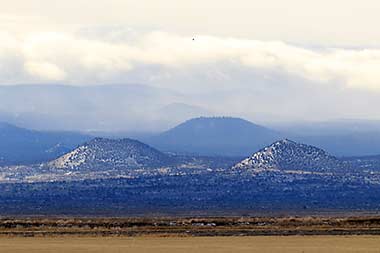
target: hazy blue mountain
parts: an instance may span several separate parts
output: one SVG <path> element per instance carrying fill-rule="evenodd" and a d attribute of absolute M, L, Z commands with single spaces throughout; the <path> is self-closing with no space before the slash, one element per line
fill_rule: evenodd
<path fill-rule="evenodd" d="M 297 141 L 320 147 L 336 156 L 367 156 L 380 154 L 380 121 L 372 120 L 360 120 L 348 119 L 346 120 L 334 120 L 322 122 L 299 122 L 276 124 L 270 125 L 273 129 L 287 133 L 287 137 Z"/>
<path fill-rule="evenodd" d="M 349 119 L 343 119 L 339 120 L 335 120 L 315 122 L 297 122 L 283 123 L 271 124 L 272 129 L 278 129 L 295 135 L 310 136 L 344 136 L 356 134 L 362 134 L 375 133 L 380 134 L 380 120 Z"/>
<path fill-rule="evenodd" d="M 173 125 L 179 122 L 168 119 L 160 120 L 165 111 L 156 112 L 158 109 L 176 101 L 181 101 L 181 95 L 169 90 L 136 84 L 127 84 L 125 85 L 103 85 L 81 86 L 59 85 L 26 85 L 0 86 L 0 120 L 28 128 L 45 130 L 94 131 L 156 131 L 164 129 L 168 123 Z"/>
<path fill-rule="evenodd" d="M 0 123 L 0 164 L 4 165 L 15 164 L 27 164 L 51 160 L 67 152 L 90 138 L 88 136 L 76 133 L 66 132 L 46 132 L 29 130 L 6 123 Z"/>
<path fill-rule="evenodd" d="M 280 138 L 281 134 L 269 129 L 239 118 L 225 117 L 201 117 L 189 120 L 157 136 L 146 138 L 146 142 L 161 150 L 180 153 L 192 153 L 206 155 L 244 156 L 248 156 L 253 151 L 258 150 Z"/>
<path fill-rule="evenodd" d="M 333 154 L 340 157 L 345 156 L 361 156 L 378 155 L 380 152 L 380 133 L 354 133 L 347 135 L 335 135 L 313 136 L 295 136 L 291 137 L 295 140 L 320 147 Z"/>
<path fill-rule="evenodd" d="M 114 85 L 77 86 L 63 85 L 26 85 L 0 86 L 0 121 L 8 122 L 15 125 L 30 129 L 65 131 L 79 131 L 88 133 L 94 136 L 102 136 L 114 138 L 132 138 L 142 140 L 164 150 L 176 152 L 187 152 L 211 155 L 216 154 L 246 156 L 280 138 L 288 138 L 301 142 L 320 147 L 336 156 L 359 156 L 380 154 L 380 121 L 372 120 L 341 120 L 303 123 L 297 122 L 268 125 L 268 128 L 273 129 L 272 134 L 264 134 L 251 124 L 241 124 L 241 127 L 224 124 L 216 124 L 214 128 L 202 128 L 203 135 L 199 132 L 192 132 L 191 126 L 174 128 L 154 138 L 147 137 L 174 126 L 188 119 L 201 116 L 208 116 L 214 114 L 203 107 L 206 103 L 201 103 L 206 97 L 200 97 L 189 99 L 178 93 L 170 90 L 138 84 Z M 276 138 L 270 138 L 274 131 L 285 134 L 273 133 Z M 238 93 L 239 97 L 245 95 Z"/>

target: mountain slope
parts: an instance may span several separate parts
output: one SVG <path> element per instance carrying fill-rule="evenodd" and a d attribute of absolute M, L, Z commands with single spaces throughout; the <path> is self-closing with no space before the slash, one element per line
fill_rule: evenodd
<path fill-rule="evenodd" d="M 242 156 L 247 156 L 253 150 L 257 150 L 266 145 L 270 144 L 281 136 L 279 133 L 239 118 L 223 117 L 202 117 L 189 120 L 157 136 L 144 140 L 149 144 L 161 150 L 174 152 L 191 153 L 207 155 Z"/>
<path fill-rule="evenodd" d="M 95 138 L 72 151 L 49 163 L 49 166 L 59 169 L 66 169 L 89 170 L 95 171 L 98 170 L 104 170 L 157 167 L 163 166 L 171 163 L 173 158 L 147 145 L 135 140 L 129 139 L 117 139 Z"/>
<path fill-rule="evenodd" d="M 315 172 L 338 171 L 346 166 L 343 162 L 332 156 L 323 150 L 313 146 L 297 143 L 287 139 L 278 141 L 267 147 L 255 153 L 251 156 L 232 167 L 235 169 L 252 170 L 284 170 L 307 171 Z"/>
<path fill-rule="evenodd" d="M 88 140 L 88 136 L 80 134 L 67 132 L 47 132 L 30 130 L 22 128 L 6 123 L 0 123 L 0 165 L 21 164 L 25 164 L 42 162 L 54 159 L 70 150 L 81 143 Z"/>

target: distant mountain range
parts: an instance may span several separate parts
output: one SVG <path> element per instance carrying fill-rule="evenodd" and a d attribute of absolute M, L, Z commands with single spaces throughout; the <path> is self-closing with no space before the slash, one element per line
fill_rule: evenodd
<path fill-rule="evenodd" d="M 293 123 L 272 125 L 273 128 L 285 133 L 287 133 L 287 137 L 297 141 L 320 147 L 328 151 L 337 156 L 361 156 L 376 155 L 380 153 L 380 121 L 372 120 L 362 120 L 358 119 L 354 120 L 347 120 L 334 120 L 323 122 L 297 122 Z"/>
<path fill-rule="evenodd" d="M 225 117 L 201 117 L 189 120 L 161 134 L 145 139 L 144 141 L 160 150 L 180 153 L 210 155 L 239 156 L 245 156 L 249 154 L 253 151 L 258 150 L 280 138 L 283 135 L 275 131 L 239 118 Z"/>
<path fill-rule="evenodd" d="M 201 156 L 216 156 L 243 157 L 271 143 L 282 136 L 277 132 L 241 119 L 235 118 L 207 118 L 196 118 L 185 122 L 170 130 L 158 135 L 139 136 L 140 140 L 152 146 L 157 149 L 167 153 L 184 154 L 191 154 Z M 1 142 L 0 147 L 0 161 L 2 165 L 21 164 L 28 164 L 48 161 L 68 152 L 81 145 L 93 137 L 84 134 L 65 132 L 54 132 L 27 130 L 10 124 L 3 123 L 0 129 Z"/>
<path fill-rule="evenodd" d="M 185 100 L 182 95 L 170 90 L 138 84 L 73 86 L 67 85 L 30 85 L 0 85 L 0 120 L 26 128 L 61 131 L 62 129 L 70 131 L 98 131 L 105 132 L 128 131 L 136 131 L 152 132 L 167 128 L 190 118 L 209 114 L 206 110 Z"/>
<path fill-rule="evenodd" d="M 40 131 L 24 129 L 7 123 L 0 123 L 0 165 L 29 164 L 33 163 L 46 162 L 70 151 L 96 136 L 103 136 L 111 138 L 120 138 L 120 136 L 137 139 L 165 153 L 172 153 L 186 155 L 236 157 L 246 157 L 279 139 L 289 138 L 299 142 L 319 147 L 338 157 L 350 157 L 376 155 L 380 153 L 380 135 L 375 133 L 353 133 L 346 135 L 321 136 L 317 135 L 294 135 L 294 133 L 280 132 L 253 123 L 240 118 L 224 117 L 201 117 L 186 121 L 175 127 L 160 134 L 126 133 L 110 133 L 94 132 L 90 135 L 72 132 L 52 131 Z"/>
<path fill-rule="evenodd" d="M 297 141 L 320 147 L 324 149 L 337 156 L 343 157 L 358 156 L 369 156 L 378 155 L 380 152 L 380 133 L 354 133 L 342 135 L 321 135 L 317 136 L 297 135 L 293 135 L 289 134 L 288 137 L 293 139 Z"/>
<path fill-rule="evenodd" d="M 355 119 L 351 120 L 332 120 L 325 122 L 300 122 L 271 124 L 267 123 L 261 127 L 271 131 L 260 140 L 261 132 L 253 127 L 254 121 L 250 126 L 225 118 L 216 124 L 220 129 L 220 136 L 213 137 L 210 132 L 217 131 L 211 129 L 205 137 L 210 144 L 202 143 L 203 137 L 199 134 L 199 140 L 192 127 L 191 120 L 186 123 L 180 123 L 189 119 L 205 116 L 221 115 L 222 111 L 211 111 L 207 104 L 211 105 L 216 101 L 203 101 L 207 99 L 198 94 L 187 96 L 171 90 L 139 84 L 72 86 L 63 84 L 31 85 L 0 85 L 0 121 L 29 129 L 64 131 L 80 131 L 94 135 L 136 138 L 163 150 L 205 154 L 234 155 L 249 155 L 252 150 L 257 150 L 278 139 L 287 138 L 320 147 L 337 156 L 352 156 L 377 155 L 380 151 L 380 121 Z M 209 125 L 208 120 L 198 123 L 203 124 L 204 132 Z M 148 135 L 159 135 L 155 138 L 147 139 Z M 183 135 L 194 136 L 195 140 L 191 138 L 186 139 Z M 218 139 L 221 146 L 213 145 Z M 281 120 L 271 115 L 271 120 Z M 176 137 L 182 139 L 181 143 L 177 143 Z M 245 94 L 233 94 L 238 98 Z M 161 131 L 171 129 L 165 133 Z M 243 129 L 247 131 L 236 132 Z M 275 138 L 270 138 L 273 133 Z M 257 130 L 258 134 L 252 133 Z M 230 95 L 226 93 L 223 97 Z"/>
<path fill-rule="evenodd" d="M 277 141 L 254 153 L 246 159 L 234 157 L 210 156 L 203 156 L 187 154 L 164 153 L 142 142 L 130 139 L 117 139 L 95 138 L 87 142 L 51 161 L 33 165 L 15 166 L 4 166 L 1 174 L 0 181 L 15 180 L 40 181 L 79 180 L 104 178 L 131 177 L 152 175 L 182 175 L 201 174 L 213 171 L 223 171 L 227 173 L 290 173 L 319 173 L 329 175 L 343 175 L 354 172 L 360 174 L 365 170 L 367 174 L 369 170 L 380 171 L 380 157 L 361 157 L 346 159 L 338 159 L 319 148 L 285 139 Z"/>
<path fill-rule="evenodd" d="M 76 147 L 79 143 L 83 143 L 92 137 L 82 134 L 69 132 L 47 132 L 30 130 L 14 126 L 7 123 L 0 123 L 0 165 L 21 164 L 27 164 L 43 162 L 57 157 L 66 153 Z"/>
<path fill-rule="evenodd" d="M 340 157 L 376 155 L 380 153 L 380 134 L 377 132 L 346 132 L 343 127 L 340 134 L 330 135 L 323 135 L 323 132 L 310 131 L 310 134 L 306 131 L 302 131 L 297 135 L 293 130 L 282 128 L 282 131 L 274 130 L 239 118 L 225 117 L 202 117 L 189 120 L 167 131 L 157 135 L 151 136 L 148 138 L 138 137 L 143 141 L 161 150 L 173 152 L 209 155 L 236 156 L 248 156 L 253 151 L 257 151 L 267 145 L 279 139 L 287 138 L 311 145 L 317 146 L 322 148 L 334 155 Z"/>

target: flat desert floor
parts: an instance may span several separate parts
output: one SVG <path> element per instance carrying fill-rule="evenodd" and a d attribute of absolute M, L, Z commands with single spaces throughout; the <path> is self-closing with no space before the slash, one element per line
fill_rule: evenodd
<path fill-rule="evenodd" d="M 380 252 L 380 236 L 260 236 L 256 237 L 36 237 L 32 238 L 18 237 L 0 237 L 0 252 L 26 252 L 30 253 L 81 252 L 101 252 L 154 253 L 169 253 L 173 252 L 206 253 L 242 252 L 275 253 L 295 253 L 299 252 L 310 253 L 345 253 L 356 252 L 354 253 Z"/>

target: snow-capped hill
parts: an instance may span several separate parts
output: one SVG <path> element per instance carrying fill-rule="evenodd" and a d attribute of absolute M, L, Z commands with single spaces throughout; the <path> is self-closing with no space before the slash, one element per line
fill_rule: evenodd
<path fill-rule="evenodd" d="M 335 157 L 329 154 L 325 151 L 316 147 L 304 144 L 297 143 L 286 138 L 285 140 L 278 141 L 254 154 L 248 158 L 235 165 L 232 169 L 257 170 L 296 170 L 322 172 L 340 169 L 343 167 L 343 163 Z"/>
<path fill-rule="evenodd" d="M 170 163 L 171 157 L 147 145 L 135 140 L 129 139 L 119 139 L 119 140 L 100 138 L 95 138 L 72 151 L 49 163 L 49 167 L 52 167 L 62 169 L 83 169 L 98 170 L 121 169 L 158 167 Z"/>

